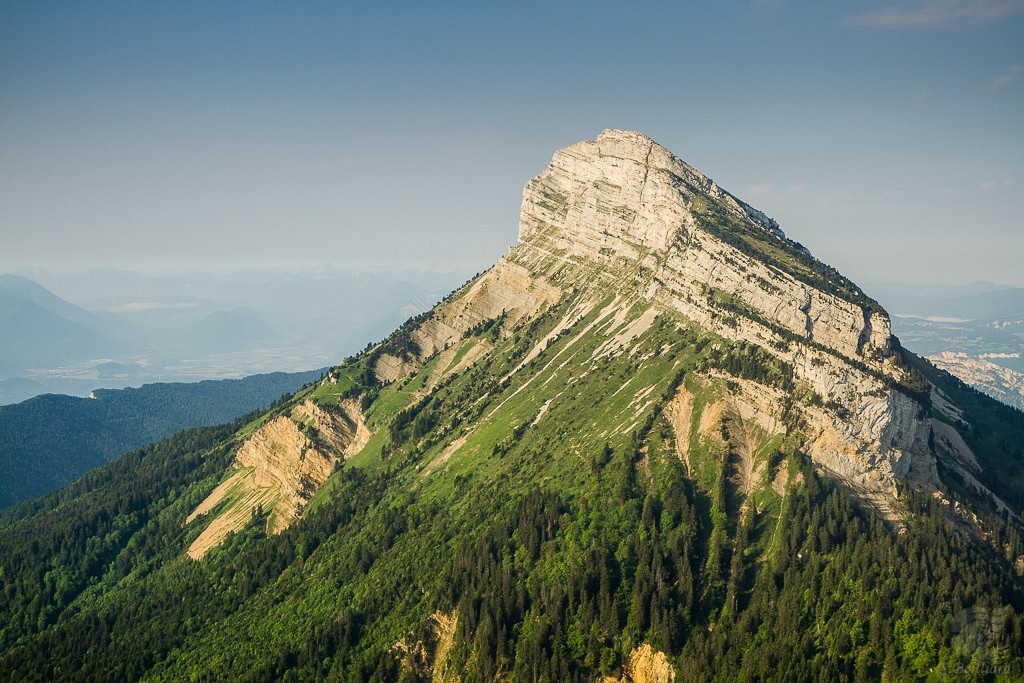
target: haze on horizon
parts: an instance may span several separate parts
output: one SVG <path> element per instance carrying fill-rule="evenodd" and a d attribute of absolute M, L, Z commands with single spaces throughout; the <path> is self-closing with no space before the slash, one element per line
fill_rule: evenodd
<path fill-rule="evenodd" d="M 301 263 L 388 263 L 470 272 L 486 268 L 514 243 L 522 185 L 546 165 L 553 151 L 611 127 L 642 130 L 727 189 L 777 219 L 784 230 L 853 280 L 958 283 L 981 280 L 1024 286 L 1024 154 L 1024 0 L 891 0 L 863 3 L 814 3 L 772 0 L 687 6 L 578 2 L 469 5 L 443 13 L 417 3 L 380 3 L 369 6 L 209 3 L 120 4 L 8 0 L 0 8 L 0 273 L 34 266 L 75 271 L 103 265 L 148 270 Z"/>

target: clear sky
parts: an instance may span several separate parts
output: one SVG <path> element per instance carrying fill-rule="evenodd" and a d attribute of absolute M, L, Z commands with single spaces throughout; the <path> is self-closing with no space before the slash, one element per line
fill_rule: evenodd
<path fill-rule="evenodd" d="M 0 268 L 170 267 L 175 265 L 386 262 L 472 270 L 485 269 L 515 241 L 522 185 L 545 167 L 553 151 L 611 127 L 642 130 L 735 194 L 777 219 L 786 232 L 855 280 L 963 282 L 982 279 L 1024 286 L 1024 0 L 921 0 L 689 2 L 521 2 L 489 3 L 137 2 L 0 0 Z"/>

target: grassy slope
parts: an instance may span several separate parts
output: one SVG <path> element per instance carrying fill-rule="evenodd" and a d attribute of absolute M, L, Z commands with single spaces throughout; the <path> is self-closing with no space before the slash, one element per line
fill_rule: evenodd
<path fill-rule="evenodd" d="M 650 475 L 639 473 L 644 488 L 683 476 L 666 421 L 656 418 L 680 372 L 694 367 L 699 356 L 694 335 L 677 331 L 674 320 L 664 317 L 640 339 L 631 353 L 593 361 L 594 352 L 611 336 L 611 316 L 599 304 L 574 326 L 575 333 L 587 328 L 587 335 L 564 334 L 506 383 L 500 382 L 561 316 L 562 309 L 550 311 L 533 330 L 509 338 L 484 361 L 439 389 L 430 405 L 443 416 L 435 432 L 419 442 L 407 439 L 391 451 L 383 428 L 350 465 L 386 477 L 389 484 L 380 506 L 409 504 L 433 510 L 435 526 L 414 536 L 408 535 L 386 551 L 360 580 L 335 593 L 317 591 L 275 606 L 276 589 L 254 599 L 216 628 L 239 636 L 233 646 L 200 631 L 172 656 L 165 675 L 169 681 L 199 666 L 223 673 L 239 657 L 270 657 L 279 638 L 298 648 L 326 618 L 343 610 L 370 611 L 387 594 L 397 602 L 365 637 L 379 646 L 397 641 L 431 611 L 430 597 L 442 594 L 449 561 L 467 535 L 472 538 L 481 519 L 490 517 L 537 485 L 561 494 L 574 506 L 598 485 L 594 461 L 607 445 L 615 453 L 635 452 L 641 431 L 657 432 L 650 437 Z M 415 392 L 429 370 L 429 366 L 409 380 L 382 391 L 369 412 L 369 423 L 379 427 L 414 401 Z M 695 444 L 695 462 L 714 471 L 716 482 L 723 476 L 725 443 L 715 439 L 713 445 Z M 695 542 L 709 543 L 717 524 L 735 528 L 738 521 L 709 508 L 691 530 Z M 332 552 L 344 553 L 331 542 L 319 562 L 304 564 L 309 585 L 327 585 Z M 458 438 L 463 445 L 426 477 L 422 472 Z M 761 507 L 778 509 L 778 498 L 768 486 L 760 488 Z M 336 494 L 344 475 L 339 473 L 318 497 L 320 504 Z M 280 633 L 266 624 L 304 624 L 299 630 Z M 723 392 L 723 387 L 708 386 L 700 394 L 704 402 Z M 763 518 L 757 529 L 771 528 L 775 518 Z M 751 553 L 765 541 L 758 532 Z M 547 409 L 534 426 L 534 419 L 550 399 Z M 471 429 L 449 428 L 455 420 Z M 620 328 L 641 313 L 639 306 Z M 709 538 L 698 540 L 698 525 Z M 467 398 L 484 395 L 476 404 Z M 615 529 L 625 535 L 633 530 Z"/>

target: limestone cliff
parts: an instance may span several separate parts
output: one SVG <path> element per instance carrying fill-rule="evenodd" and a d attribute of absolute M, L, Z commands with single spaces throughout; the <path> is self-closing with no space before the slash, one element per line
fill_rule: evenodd
<path fill-rule="evenodd" d="M 816 463 L 883 505 L 895 499 L 898 480 L 932 490 L 938 481 L 924 388 L 909 389 L 915 380 L 902 359 L 887 313 L 844 276 L 813 258 L 803 246 L 787 238 L 774 221 L 738 199 L 641 133 L 606 129 L 594 141 L 584 141 L 556 152 L 548 167 L 525 185 L 519 228 L 519 242 L 498 264 L 441 305 L 410 334 L 420 350 L 417 358 L 382 357 L 377 363 L 377 376 L 389 382 L 410 374 L 422 361 L 459 340 L 473 326 L 502 314 L 508 318 L 505 330 L 567 296 L 580 296 L 592 306 L 613 292 L 619 307 L 641 304 L 678 313 L 726 339 L 757 344 L 792 366 L 796 381 L 809 389 L 811 399 L 799 405 L 807 431 L 806 449 Z"/>
<path fill-rule="evenodd" d="M 893 350 L 888 316 L 855 286 L 833 270 L 811 258 L 805 249 L 787 239 L 772 220 L 741 202 L 642 134 L 622 131 L 605 131 L 594 141 L 586 141 L 557 152 L 548 168 L 526 185 L 519 231 L 520 243 L 509 258 L 553 279 L 564 279 L 579 284 L 594 274 L 619 286 L 625 278 L 642 296 L 682 311 L 696 321 L 720 329 L 747 326 L 729 336 L 754 337 L 765 343 L 784 344 L 793 336 L 820 345 L 837 355 L 883 369 Z M 722 311 L 750 319 L 750 323 L 722 321 Z"/>
<path fill-rule="evenodd" d="M 791 364 L 799 381 L 806 382 L 820 399 L 820 407 L 806 406 L 810 453 L 815 461 L 860 489 L 892 496 L 896 480 L 907 479 L 928 489 L 937 483 L 934 456 L 928 444 L 931 427 L 922 405 L 898 387 L 907 374 L 899 362 L 887 314 L 852 283 L 827 266 L 814 260 L 803 247 L 787 239 L 775 222 L 718 187 L 716 183 L 640 133 L 609 130 L 597 137 L 556 152 L 549 167 L 525 186 L 518 243 L 508 259 L 565 286 L 590 287 L 602 280 L 660 307 L 673 309 L 724 337 L 758 344 Z"/>

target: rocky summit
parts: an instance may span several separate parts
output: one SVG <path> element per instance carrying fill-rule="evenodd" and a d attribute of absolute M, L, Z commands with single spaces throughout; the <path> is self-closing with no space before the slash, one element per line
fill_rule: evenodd
<path fill-rule="evenodd" d="M 607 130 L 593 140 L 557 152 L 548 168 L 526 186 L 519 231 L 520 243 L 508 259 L 550 280 L 600 292 L 611 288 L 633 301 L 648 302 L 656 310 L 672 310 L 728 339 L 756 344 L 792 366 L 795 380 L 806 385 L 816 400 L 800 408 L 808 422 L 809 453 L 816 462 L 858 487 L 891 497 L 898 478 L 932 489 L 936 483 L 935 458 L 928 446 L 931 427 L 920 402 L 904 389 L 912 377 L 900 360 L 886 312 L 836 271 L 815 260 L 800 244 L 788 240 L 775 222 L 735 197 L 641 133 Z M 778 421 L 778 411 L 747 396 L 762 422 Z"/>
<path fill-rule="evenodd" d="M 6 599 L 0 636 L 0 672 L 17 680 L 408 680 L 443 681 L 902 680 L 1024 675 L 1024 541 L 1024 414 L 987 398 L 899 345 L 886 312 L 851 281 L 815 258 L 771 220 L 641 133 L 610 130 L 556 152 L 548 166 L 525 186 L 516 244 L 498 263 L 386 338 L 260 416 L 228 427 L 190 432 L 128 455 L 45 499 L 11 509 L 0 520 Z"/>

